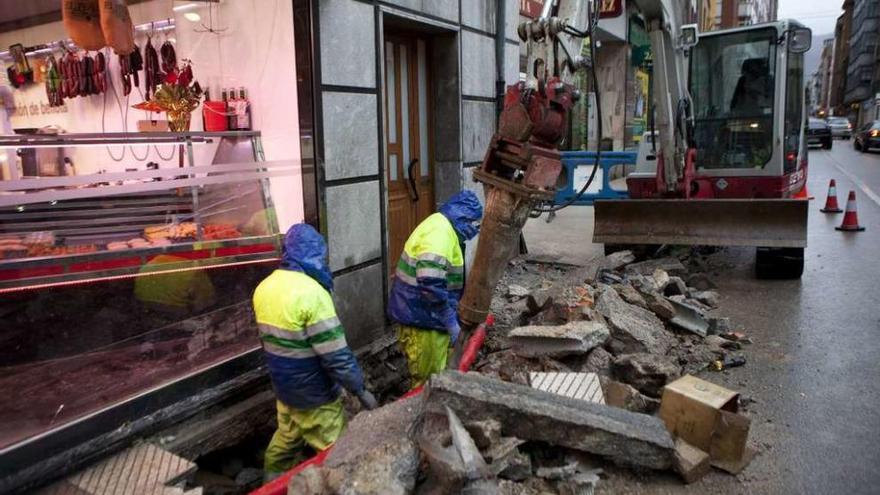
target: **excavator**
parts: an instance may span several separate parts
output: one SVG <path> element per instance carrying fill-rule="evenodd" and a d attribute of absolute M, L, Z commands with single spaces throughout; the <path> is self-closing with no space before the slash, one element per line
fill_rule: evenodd
<path fill-rule="evenodd" d="M 759 277 L 799 278 L 802 272 L 807 236 L 807 201 L 796 197 L 805 188 L 807 167 L 803 54 L 810 49 L 811 31 L 794 21 L 785 20 L 699 34 L 696 24 L 685 24 L 690 6 L 686 0 L 632 0 L 646 24 L 653 57 L 652 92 L 653 128 L 643 139 L 635 171 L 627 176 L 628 199 L 596 201 L 593 241 L 609 247 L 620 245 L 664 245 L 756 246 L 756 270 Z M 553 211 L 567 205 L 551 206 L 562 169 L 559 147 L 566 135 L 571 107 L 581 96 L 571 83 L 578 71 L 586 69 L 595 56 L 599 5 L 588 0 L 545 0 L 540 17 L 520 24 L 518 31 L 529 52 L 529 78 L 507 87 L 497 130 L 473 179 L 483 183 L 486 201 L 480 236 L 459 309 L 463 330 L 473 329 L 487 318 L 493 290 L 511 258 L 517 254 L 522 227 L 533 212 Z M 590 58 L 580 56 L 585 39 L 589 39 Z M 586 191 L 598 165 L 598 155 L 590 179 L 580 192 Z M 593 88 L 598 88 L 594 69 Z"/>

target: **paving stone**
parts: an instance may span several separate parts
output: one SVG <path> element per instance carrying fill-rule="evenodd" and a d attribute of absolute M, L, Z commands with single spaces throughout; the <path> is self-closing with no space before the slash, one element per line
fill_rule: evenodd
<path fill-rule="evenodd" d="M 516 354 L 526 357 L 538 357 L 542 356 L 555 357 L 584 354 L 607 341 L 610 336 L 610 332 L 606 324 L 596 321 L 579 320 L 556 326 L 539 326 L 535 325 L 517 328 L 509 332 L 508 337 Z"/>
<path fill-rule="evenodd" d="M 641 392 L 649 396 L 659 398 L 665 385 L 680 376 L 680 368 L 665 356 L 645 353 L 635 353 L 618 356 L 614 361 L 612 367 L 614 376 L 623 382 L 631 385 Z"/>
<path fill-rule="evenodd" d="M 638 352 L 650 352 L 660 354 L 665 354 L 671 346 L 671 337 L 667 334 L 662 321 L 649 311 L 624 301 L 612 287 L 602 288 L 596 303 L 596 310 L 605 317 L 611 328 L 612 340 L 617 342 L 617 348 L 627 353 Z"/>
<path fill-rule="evenodd" d="M 430 380 L 426 400 L 427 412 L 441 412 L 448 406 L 466 421 L 492 418 L 501 422 L 504 433 L 526 440 L 541 441 L 552 445 L 579 450 L 604 457 L 618 464 L 664 470 L 672 465 L 673 442 L 663 423 L 656 417 L 633 413 L 613 407 L 572 399 L 522 386 L 496 380 L 474 373 L 461 373 L 453 370 L 434 375 Z"/>

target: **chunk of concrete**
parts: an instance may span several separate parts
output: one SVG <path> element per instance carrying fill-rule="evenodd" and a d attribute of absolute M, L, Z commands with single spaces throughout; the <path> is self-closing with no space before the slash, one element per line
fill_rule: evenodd
<path fill-rule="evenodd" d="M 711 468 L 710 458 L 709 454 L 703 451 L 681 439 L 677 438 L 675 441 L 675 469 L 685 482 L 689 484 L 696 482 L 708 473 Z"/>
<path fill-rule="evenodd" d="M 533 476 L 531 459 L 529 455 L 515 449 L 505 460 L 506 465 L 500 472 L 498 476 L 501 478 L 513 481 L 523 481 Z"/>
<path fill-rule="evenodd" d="M 627 265 L 625 269 L 626 273 L 635 273 L 648 276 L 653 274 L 658 268 L 663 270 L 672 276 L 682 276 L 687 274 L 687 270 L 681 262 L 677 258 L 669 257 L 664 258 L 655 259 Z"/>
<path fill-rule="evenodd" d="M 613 270 L 617 270 L 635 261 L 635 257 L 631 250 L 625 250 L 613 253 L 605 257 L 603 261 L 602 266 Z"/>
<path fill-rule="evenodd" d="M 654 288 L 657 290 L 662 290 L 667 284 L 670 280 L 670 277 L 666 271 L 658 267 L 652 274 L 652 278 L 654 281 Z"/>
<path fill-rule="evenodd" d="M 606 324 L 597 321 L 577 320 L 562 325 L 550 326 L 529 326 L 517 328 L 509 332 L 508 337 L 516 354 L 526 357 L 562 357 L 572 355 L 584 354 L 607 341 L 610 336 L 610 332 Z"/>
<path fill-rule="evenodd" d="M 664 385 L 680 376 L 680 368 L 665 356 L 645 353 L 636 353 L 617 356 L 612 365 L 613 374 L 620 380 L 631 385 L 641 392 L 651 397 L 660 398 Z"/>
<path fill-rule="evenodd" d="M 626 284 L 615 284 L 613 287 L 625 302 L 647 309 L 648 309 L 647 303 L 645 299 L 633 286 Z"/>
<path fill-rule="evenodd" d="M 611 327 L 611 338 L 619 343 L 617 347 L 626 353 L 641 352 L 649 352 L 661 354 L 665 354 L 671 346 L 671 338 L 666 332 L 664 325 L 654 314 L 649 311 L 624 301 L 612 287 L 605 287 L 600 292 L 596 305 L 596 310 L 605 317 Z"/>
<path fill-rule="evenodd" d="M 501 437 L 501 424 L 492 418 L 487 420 L 466 422 L 464 426 L 480 450 L 484 450 L 488 449 L 499 441 Z"/>
<path fill-rule="evenodd" d="M 718 308 L 720 301 L 720 296 L 716 291 L 710 290 L 704 291 L 698 291 L 690 293 L 690 297 L 695 300 L 712 308 Z"/>
<path fill-rule="evenodd" d="M 729 317 L 713 317 L 708 320 L 709 324 L 708 335 L 723 335 L 730 334 L 733 330 L 733 326 Z"/>
<path fill-rule="evenodd" d="M 648 309 L 663 320 L 668 321 L 675 317 L 676 311 L 673 305 L 661 294 L 655 291 L 651 291 L 642 293 Z"/>
<path fill-rule="evenodd" d="M 405 495 L 412 492 L 415 485 L 419 462 L 419 449 L 415 441 L 415 425 L 423 410 L 424 398 L 418 396 L 395 402 L 374 410 L 362 412 L 353 419 L 321 466 L 313 468 L 317 472 L 301 473 L 291 479 L 288 488 L 288 493 L 305 494 L 342 493 Z M 316 487 L 322 479 L 323 484 L 320 492 Z"/>
<path fill-rule="evenodd" d="M 493 418 L 501 422 L 504 433 L 521 439 L 546 442 L 553 445 L 575 449 L 605 457 L 618 464 L 658 469 L 665 469 L 671 466 L 673 454 L 673 442 L 663 423 L 657 418 L 603 405 L 572 399 L 522 386 L 499 381 L 474 373 L 462 373 L 455 371 L 447 371 L 431 377 L 427 391 L 426 407 L 429 412 L 441 412 L 447 405 L 466 421 Z"/>
<path fill-rule="evenodd" d="M 602 347 L 598 347 L 590 351 L 584 364 L 581 369 L 582 372 L 593 372 L 602 375 L 609 375 L 611 371 L 611 364 L 613 360 L 613 356 Z"/>
<path fill-rule="evenodd" d="M 718 287 L 706 274 L 702 273 L 697 273 L 691 275 L 687 277 L 686 282 L 688 286 L 701 291 L 715 289 Z"/>
<path fill-rule="evenodd" d="M 608 379 L 602 381 L 606 404 L 616 407 L 639 413 L 652 414 L 658 410 L 660 405 L 660 401 L 656 399 L 645 396 L 633 387 L 627 384 Z"/>
<path fill-rule="evenodd" d="M 528 296 L 530 292 L 528 288 L 516 284 L 512 284 L 508 286 L 507 295 L 511 297 L 518 298 L 524 297 Z"/>
<path fill-rule="evenodd" d="M 663 292 L 665 296 L 687 295 L 688 291 L 686 283 L 679 277 L 670 277 L 668 282 L 663 286 Z"/>

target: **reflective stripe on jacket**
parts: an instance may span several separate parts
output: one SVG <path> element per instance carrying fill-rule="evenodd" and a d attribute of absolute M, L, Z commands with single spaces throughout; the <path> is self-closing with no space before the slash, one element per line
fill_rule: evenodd
<path fill-rule="evenodd" d="M 344 330 L 337 317 L 330 293 L 319 283 L 304 273 L 297 271 L 278 269 L 260 283 L 253 297 L 254 309 L 273 387 L 279 400 L 289 406 L 299 409 L 309 409 L 331 402 L 339 396 L 340 384 L 352 393 L 359 393 L 364 387 L 362 373 L 352 352 L 347 345 Z"/>
<path fill-rule="evenodd" d="M 462 294 L 464 278 L 464 260 L 458 236 L 449 220 L 442 213 L 434 213 L 421 222 L 408 239 L 398 262 L 389 299 L 388 314 L 393 321 L 405 325 L 428 329 L 446 330 L 457 326 L 457 312 L 458 302 Z"/>

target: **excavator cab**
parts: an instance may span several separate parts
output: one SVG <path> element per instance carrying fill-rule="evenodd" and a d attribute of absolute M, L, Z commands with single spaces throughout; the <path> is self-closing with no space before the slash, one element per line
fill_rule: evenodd
<path fill-rule="evenodd" d="M 677 128 L 688 148 L 688 162 L 679 173 L 678 187 L 666 187 L 664 174 L 658 174 L 658 159 L 642 163 L 626 178 L 630 199 L 595 201 L 594 241 L 612 245 L 628 244 L 723 245 L 755 246 L 759 248 L 757 269 L 759 277 L 798 278 L 803 270 L 803 253 L 807 240 L 807 201 L 795 197 L 806 186 L 807 148 L 804 136 L 805 116 L 803 53 L 809 49 L 809 30 L 790 20 L 770 23 L 701 34 L 688 56 L 688 92 L 690 112 L 691 128 L 684 132 Z"/>

